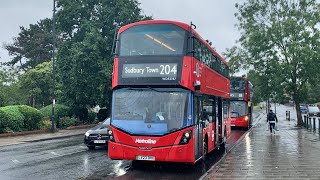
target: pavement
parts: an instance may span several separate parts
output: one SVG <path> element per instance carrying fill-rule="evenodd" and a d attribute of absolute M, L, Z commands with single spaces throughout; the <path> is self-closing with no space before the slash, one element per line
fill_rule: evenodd
<path fill-rule="evenodd" d="M 240 140 L 236 144 L 225 156 L 202 177 L 200 179 L 210 180 L 213 179 L 250 179 L 254 180 L 259 179 L 301 179 L 320 180 L 320 144 L 319 131 L 313 131 L 296 127 L 296 119 L 295 110 L 291 107 L 280 105 L 277 108 L 277 116 L 279 120 L 278 126 L 278 130 L 275 135 L 272 135 L 267 128 L 266 119 L 266 113 L 262 111 L 254 127 Z M 291 120 L 289 121 L 285 120 L 285 114 L 286 110 L 290 110 L 291 114 Z M 275 111 L 274 107 L 271 108 Z"/>
<path fill-rule="evenodd" d="M 43 141 L 52 139 L 56 139 L 69 137 L 73 136 L 84 135 L 85 132 L 89 129 L 95 125 L 83 125 L 85 126 L 74 127 L 70 129 L 64 129 L 54 133 L 49 132 L 43 133 L 38 133 L 38 131 L 35 131 L 35 134 L 32 134 L 32 131 L 30 134 L 24 135 L 13 136 L 9 134 L 7 135 L 9 136 L 4 136 L 0 137 L 0 147 L 3 146 L 13 145 L 31 142 Z"/>

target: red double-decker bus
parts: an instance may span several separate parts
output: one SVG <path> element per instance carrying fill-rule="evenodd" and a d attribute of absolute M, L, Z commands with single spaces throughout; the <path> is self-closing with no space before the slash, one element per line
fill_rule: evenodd
<path fill-rule="evenodd" d="M 252 125 L 252 121 L 253 121 L 252 117 L 253 107 L 252 103 L 253 97 L 253 86 L 249 80 L 248 82 L 248 79 L 244 77 L 231 77 L 230 79 L 231 83 L 230 98 L 231 123 L 231 126 L 239 127 L 249 129 Z"/>
<path fill-rule="evenodd" d="M 224 145 L 231 131 L 229 113 L 230 84 L 228 63 L 194 30 L 195 26 L 173 21 L 159 20 L 148 20 L 127 25 L 120 28 L 118 32 L 116 50 L 114 62 L 112 87 L 113 89 L 111 122 L 109 134 L 111 135 L 108 147 L 108 156 L 112 159 L 121 159 L 151 161 L 161 161 L 194 163 L 201 159 L 204 159 L 206 154 Z"/>

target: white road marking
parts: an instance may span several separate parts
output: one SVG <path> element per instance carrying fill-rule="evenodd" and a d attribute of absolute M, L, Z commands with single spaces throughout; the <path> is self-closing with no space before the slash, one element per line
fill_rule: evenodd
<path fill-rule="evenodd" d="M 20 163 L 21 162 L 15 159 L 12 159 L 12 162 L 16 164 Z"/>
<path fill-rule="evenodd" d="M 54 156 L 59 157 L 66 156 L 78 153 L 85 152 L 86 150 L 87 149 L 83 149 L 81 150 L 75 151 L 68 153 L 63 154 L 59 154 L 55 152 L 51 152 L 51 154 L 56 155 Z M 56 157 L 52 157 L 48 158 L 49 159 L 47 160 L 52 159 Z"/>
<path fill-rule="evenodd" d="M 59 154 L 55 152 L 51 152 L 51 154 L 58 156 L 61 156 Z"/>

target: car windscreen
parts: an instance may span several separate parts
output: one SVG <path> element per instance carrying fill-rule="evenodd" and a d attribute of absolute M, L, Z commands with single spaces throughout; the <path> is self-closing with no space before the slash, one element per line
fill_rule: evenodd
<path fill-rule="evenodd" d="M 110 125 L 110 118 L 106 118 L 108 119 L 104 120 L 102 124 L 105 125 Z"/>
<path fill-rule="evenodd" d="M 191 125 L 191 107 L 189 103 L 190 94 L 187 90 L 177 89 L 165 89 L 123 89 L 114 91 L 113 96 L 113 108 L 111 124 L 116 127 L 131 134 L 142 135 L 162 135 L 182 128 Z"/>

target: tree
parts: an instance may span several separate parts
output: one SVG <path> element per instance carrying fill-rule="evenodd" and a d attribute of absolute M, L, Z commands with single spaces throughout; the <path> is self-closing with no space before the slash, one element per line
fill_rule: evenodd
<path fill-rule="evenodd" d="M 314 0 L 277 0 L 251 0 L 240 5 L 235 4 L 239 11 L 236 15 L 239 21 L 238 26 L 242 36 L 239 40 L 240 46 L 234 51 L 237 56 L 242 53 L 246 55 L 239 57 L 246 57 L 238 60 L 242 63 L 250 64 L 261 75 L 266 77 L 265 85 L 267 90 L 271 90 L 270 94 L 277 92 L 280 94 L 282 89 L 293 99 L 297 112 L 297 125 L 302 127 L 303 123 L 300 111 L 300 103 L 306 99 L 307 87 L 307 83 L 314 84 L 315 80 L 319 73 L 320 47 L 320 36 L 318 23 L 320 18 L 320 5 Z"/>
<path fill-rule="evenodd" d="M 40 107 L 48 105 L 51 101 L 52 89 L 52 82 L 51 78 L 52 72 L 52 62 L 45 62 L 36 66 L 35 68 L 31 69 L 22 75 L 21 74 L 20 81 L 20 85 L 21 89 L 23 89 L 28 97 L 29 101 L 29 105 L 33 107 Z"/>
<path fill-rule="evenodd" d="M 17 65 L 21 68 L 21 70 L 27 71 L 29 69 L 33 68 L 39 64 L 50 60 L 52 56 L 52 42 L 53 38 L 52 33 L 52 19 L 45 19 L 40 21 L 36 24 L 30 24 L 30 28 L 20 27 L 21 32 L 20 32 L 18 37 L 14 38 L 14 42 L 11 44 L 4 44 L 4 48 L 9 52 L 9 55 L 13 56 L 13 59 L 5 64 L 10 66 Z"/>
<path fill-rule="evenodd" d="M 17 69 L 15 68 L 6 68 L 2 65 L 0 68 L 0 107 L 3 106 L 19 104 L 24 104 L 26 101 L 26 96 L 23 90 L 21 90 L 19 84 L 18 80 L 18 76 L 19 74 Z"/>
<path fill-rule="evenodd" d="M 109 106 L 111 102 L 111 81 L 113 61 L 112 48 L 113 40 L 115 32 L 115 22 L 120 25 L 123 25 L 149 18 L 141 15 L 141 9 L 138 7 L 139 3 L 135 0 L 58 0 L 57 26 L 64 40 L 58 45 L 57 70 L 62 83 L 62 101 L 76 109 L 82 109 L 99 104 L 101 106 Z"/>

